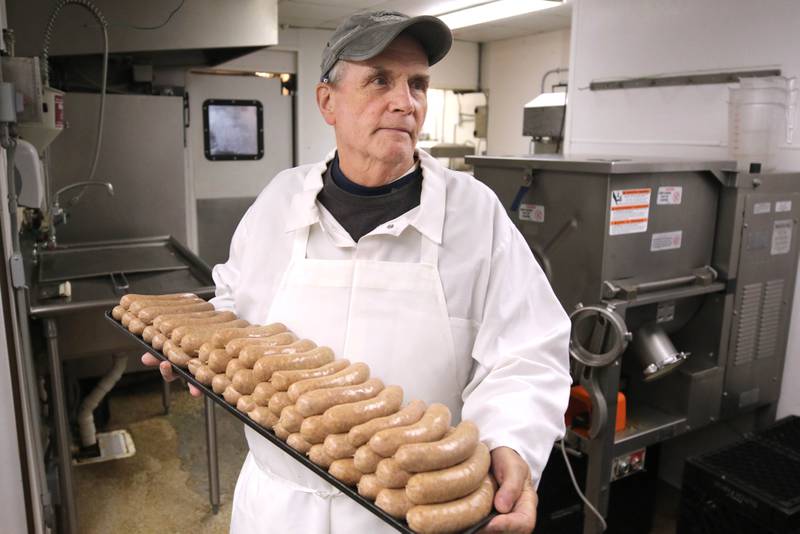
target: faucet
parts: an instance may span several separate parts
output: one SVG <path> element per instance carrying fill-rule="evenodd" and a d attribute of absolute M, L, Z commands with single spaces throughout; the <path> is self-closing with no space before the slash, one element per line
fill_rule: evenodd
<path fill-rule="evenodd" d="M 109 196 L 114 196 L 114 185 L 108 182 L 90 181 L 80 181 L 68 185 L 56 191 L 54 195 L 53 202 L 50 209 L 50 229 L 49 246 L 54 249 L 56 245 L 56 235 L 55 228 L 57 224 L 67 223 L 67 214 L 64 208 L 60 207 L 59 198 L 65 191 L 80 187 L 85 188 L 91 186 L 101 186 L 106 188 Z M 68 203 L 67 208 L 74 204 L 84 192 L 81 191 Z"/>

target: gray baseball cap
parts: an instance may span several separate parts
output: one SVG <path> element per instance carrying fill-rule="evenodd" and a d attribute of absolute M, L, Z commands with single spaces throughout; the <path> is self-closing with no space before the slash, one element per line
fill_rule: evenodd
<path fill-rule="evenodd" d="M 429 65 L 433 65 L 442 59 L 450 49 L 453 40 L 451 31 L 445 23 L 433 16 L 410 17 L 399 12 L 382 10 L 383 11 L 361 12 L 352 15 L 339 25 L 327 43 L 322 55 L 321 70 L 321 79 L 324 81 L 331 68 L 338 60 L 365 61 L 379 54 L 402 32 L 406 32 L 419 41 L 427 53 Z"/>

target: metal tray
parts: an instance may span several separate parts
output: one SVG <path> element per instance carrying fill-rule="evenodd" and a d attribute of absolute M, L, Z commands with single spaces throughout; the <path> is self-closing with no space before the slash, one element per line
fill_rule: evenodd
<path fill-rule="evenodd" d="M 396 519 L 379 508 L 371 501 L 358 494 L 356 490 L 335 478 L 323 468 L 310 461 L 303 453 L 296 451 L 275 435 L 273 431 L 257 424 L 245 414 L 226 402 L 222 396 L 215 393 L 208 387 L 200 383 L 188 371 L 173 364 L 173 370 L 185 380 L 199 389 L 224 409 L 303 465 L 398 531 L 407 534 L 414 534 L 405 521 Z M 107 311 L 104 316 L 117 328 L 135 340 L 148 352 L 165 361 L 170 361 L 167 357 L 147 343 L 139 336 L 132 333 L 120 323 L 111 316 L 111 312 Z M 493 510 L 488 516 L 475 525 L 464 531 L 460 534 L 474 534 L 483 527 L 497 514 Z"/>

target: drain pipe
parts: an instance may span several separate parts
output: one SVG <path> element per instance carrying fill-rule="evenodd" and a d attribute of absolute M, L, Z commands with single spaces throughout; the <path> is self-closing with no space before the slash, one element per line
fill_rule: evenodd
<path fill-rule="evenodd" d="M 96 445 L 96 430 L 94 422 L 93 412 L 97 407 L 105 396 L 120 379 L 127 366 L 127 355 L 115 354 L 111 370 L 105 375 L 81 404 L 78 416 L 78 420 L 81 443 L 82 447 L 89 447 Z"/>

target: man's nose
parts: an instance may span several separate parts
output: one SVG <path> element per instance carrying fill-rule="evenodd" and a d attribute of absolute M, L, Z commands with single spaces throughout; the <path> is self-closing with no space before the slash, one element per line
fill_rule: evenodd
<path fill-rule="evenodd" d="M 390 99 L 391 111 L 396 112 L 400 112 L 408 114 L 413 112 L 416 104 L 409 87 L 407 83 L 398 83 L 393 89 L 390 94 Z"/>

